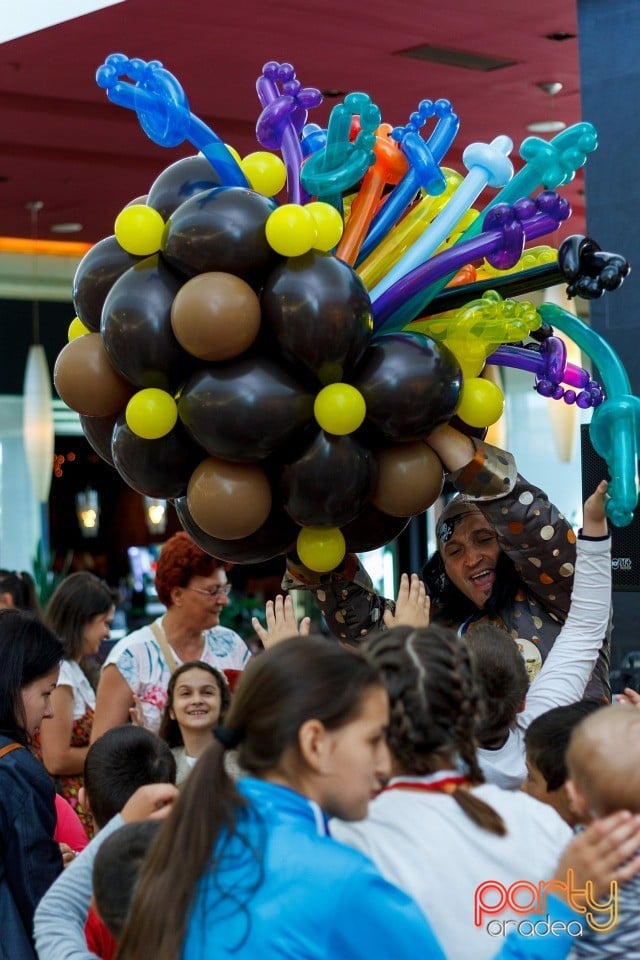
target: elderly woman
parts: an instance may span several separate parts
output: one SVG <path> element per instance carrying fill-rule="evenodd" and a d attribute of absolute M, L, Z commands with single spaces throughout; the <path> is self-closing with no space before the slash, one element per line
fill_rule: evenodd
<path fill-rule="evenodd" d="M 437 523 L 438 552 L 426 563 L 423 577 L 432 601 L 432 620 L 465 631 L 480 621 L 492 622 L 506 629 L 519 644 L 533 676 L 541 666 L 562 627 L 570 605 L 576 552 L 576 536 L 569 524 L 542 491 L 518 475 L 513 456 L 445 425 L 438 428 L 425 440 L 440 459 L 458 493 L 446 507 Z M 341 639 L 357 644 L 373 629 L 378 629 L 391 602 L 377 596 L 355 557 L 349 556 L 343 569 L 321 577 L 291 561 L 283 585 L 286 589 L 311 588 L 332 632 Z M 609 647 L 606 639 L 585 696 L 607 700 L 610 695 L 608 676 Z"/>
<path fill-rule="evenodd" d="M 151 624 L 135 631 L 115 645 L 104 665 L 98 688 L 92 740 L 96 739 L 110 728 L 127 722 L 133 707 L 137 712 L 139 721 L 154 732 L 158 732 L 167 694 L 170 677 L 178 666 L 187 661 L 200 660 L 225 672 L 242 671 L 250 655 L 249 649 L 237 633 L 220 625 L 220 613 L 227 604 L 230 586 L 227 580 L 226 565 L 202 551 L 182 532 L 170 538 L 163 547 L 158 561 L 155 584 L 160 601 L 167 607 L 166 613 Z"/>

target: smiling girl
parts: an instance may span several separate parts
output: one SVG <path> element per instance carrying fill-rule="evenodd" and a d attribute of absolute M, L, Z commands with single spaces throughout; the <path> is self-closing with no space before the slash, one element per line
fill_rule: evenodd
<path fill-rule="evenodd" d="M 190 661 L 177 668 L 170 680 L 167 691 L 167 702 L 161 723 L 159 734 L 171 747 L 177 763 L 177 785 L 184 781 L 205 749 L 211 745 L 214 729 L 224 716 L 230 704 L 230 691 L 224 675 L 217 669 L 202 661 Z"/>

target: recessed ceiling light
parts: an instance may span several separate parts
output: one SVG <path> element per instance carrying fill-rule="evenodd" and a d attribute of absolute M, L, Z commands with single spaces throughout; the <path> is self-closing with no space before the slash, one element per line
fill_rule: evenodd
<path fill-rule="evenodd" d="M 535 122 L 527 125 L 526 129 L 534 133 L 551 133 L 558 132 L 566 128 L 566 123 L 559 120 L 550 120 L 546 121 Z"/>
<path fill-rule="evenodd" d="M 68 234 L 80 232 L 83 228 L 83 224 L 75 222 L 66 222 L 55 224 L 50 227 L 51 232 L 62 234 Z"/>

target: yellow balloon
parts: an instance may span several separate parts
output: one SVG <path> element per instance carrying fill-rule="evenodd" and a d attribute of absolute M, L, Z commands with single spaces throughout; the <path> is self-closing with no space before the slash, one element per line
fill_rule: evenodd
<path fill-rule="evenodd" d="M 318 234 L 313 248 L 326 252 L 331 251 L 338 243 L 342 236 L 344 228 L 343 220 L 339 212 L 330 204 L 319 201 L 307 203 L 304 209 L 311 214 L 315 222 Z"/>
<path fill-rule="evenodd" d="M 295 257 L 306 253 L 314 247 L 316 239 L 317 231 L 314 218 L 305 208 L 297 204 L 284 204 L 270 214 L 266 223 L 266 240 L 275 252 L 287 257 Z"/>
<path fill-rule="evenodd" d="M 165 224 L 160 214 L 154 209 L 143 204 L 134 204 L 123 209 L 118 215 L 115 222 L 114 231 L 117 240 L 121 247 L 132 255 L 143 256 L 148 256 L 159 251 Z"/>
<path fill-rule="evenodd" d="M 68 332 L 68 341 L 70 342 L 75 339 L 91 332 L 77 316 L 69 323 Z"/>
<path fill-rule="evenodd" d="M 341 436 L 350 434 L 360 427 L 366 415 L 366 405 L 363 395 L 354 387 L 345 383 L 332 383 L 325 387 L 317 394 L 314 404 L 314 416 L 321 428 L 330 434 Z"/>
<path fill-rule="evenodd" d="M 495 384 L 488 380 L 473 377 L 465 380 L 462 386 L 459 403 L 456 409 L 457 416 L 465 423 L 473 427 L 486 427 L 496 422 L 502 414 L 504 407 L 504 397 L 501 390 Z"/>
<path fill-rule="evenodd" d="M 225 144 L 226 149 L 230 152 L 235 161 L 240 165 L 241 161 L 241 157 L 238 151 L 233 147 L 228 144 Z"/>
<path fill-rule="evenodd" d="M 177 420 L 177 405 L 172 395 L 167 392 L 157 388 L 145 388 L 134 394 L 128 402 L 125 413 L 126 422 L 132 432 L 143 439 L 158 439 L 169 433 L 175 425 Z"/>
<path fill-rule="evenodd" d="M 264 151 L 257 151 L 246 156 L 240 162 L 240 166 L 252 189 L 258 193 L 267 197 L 273 197 L 281 191 L 286 183 L 286 167 L 281 158 L 274 154 Z"/>
<path fill-rule="evenodd" d="M 339 565 L 343 559 L 346 551 L 346 546 L 344 536 L 339 528 L 303 527 L 298 535 L 296 547 L 298 555 L 303 564 L 310 569 L 320 573 L 329 572 Z"/>

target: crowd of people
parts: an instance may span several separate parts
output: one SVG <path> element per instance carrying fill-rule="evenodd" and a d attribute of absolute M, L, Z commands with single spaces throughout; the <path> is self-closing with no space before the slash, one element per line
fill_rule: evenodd
<path fill-rule="evenodd" d="M 378 597 L 356 556 L 326 576 L 314 574 L 291 555 L 283 583 L 286 590 L 311 590 L 324 617 L 325 633 L 296 618 L 291 591 L 267 604 L 265 624 L 253 623 L 264 650 L 253 655 L 242 638 L 219 622 L 229 597 L 229 565 L 207 555 L 183 532 L 168 539 L 158 559 L 156 587 L 165 615 L 114 644 L 95 686 L 87 663 L 108 636 L 115 605 L 111 590 L 92 574 L 76 573 L 63 580 L 42 614 L 27 574 L 0 570 L 0 938 L 0 960 L 198 960 L 211 956 L 246 958 L 475 958 L 640 958 L 640 695 L 629 690 L 612 706 L 608 682 L 611 564 L 604 481 L 585 502 L 583 528 L 576 534 L 542 491 L 519 476 L 512 456 L 444 425 L 427 439 L 457 490 L 436 521 L 438 550 L 419 574 L 402 575 L 396 599 Z"/>

